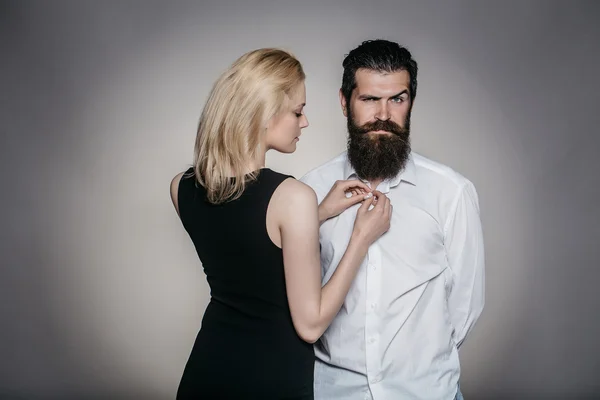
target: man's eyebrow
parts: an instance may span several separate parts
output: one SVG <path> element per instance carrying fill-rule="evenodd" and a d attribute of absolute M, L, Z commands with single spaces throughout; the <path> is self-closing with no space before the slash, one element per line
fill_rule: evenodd
<path fill-rule="evenodd" d="M 358 99 L 363 100 L 371 99 L 376 100 L 378 100 L 382 98 L 380 97 L 375 96 L 371 95 L 365 94 L 364 95 L 360 95 L 359 94 Z"/>
<path fill-rule="evenodd" d="M 404 89 L 404 90 L 393 96 L 390 97 L 393 98 L 397 98 L 404 94 L 407 94 L 408 96 L 409 92 L 408 89 Z"/>

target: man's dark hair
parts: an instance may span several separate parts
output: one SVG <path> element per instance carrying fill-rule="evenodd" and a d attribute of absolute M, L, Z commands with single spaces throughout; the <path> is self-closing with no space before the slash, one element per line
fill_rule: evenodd
<path fill-rule="evenodd" d="M 362 68 L 382 72 L 386 72 L 390 73 L 405 70 L 409 73 L 410 79 L 410 94 L 411 100 L 414 100 L 417 90 L 417 77 L 418 67 L 416 62 L 412 57 L 410 52 L 404 47 L 394 42 L 380 39 L 364 41 L 361 45 L 351 51 L 345 58 L 342 64 L 344 69 L 342 83 L 341 91 L 347 102 L 349 102 L 352 92 L 356 87 L 356 71 Z"/>

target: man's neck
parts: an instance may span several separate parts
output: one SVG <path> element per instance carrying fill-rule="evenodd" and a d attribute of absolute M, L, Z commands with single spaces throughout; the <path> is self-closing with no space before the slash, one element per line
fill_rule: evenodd
<path fill-rule="evenodd" d="M 378 178 L 379 179 L 375 179 L 369 180 L 368 181 L 372 190 L 375 190 L 383 180 Z"/>
<path fill-rule="evenodd" d="M 374 190 L 385 180 L 381 178 L 371 178 L 362 177 L 357 174 L 355 175 L 355 179 L 357 178 L 364 182 L 368 182 L 369 185 L 372 190 Z"/>

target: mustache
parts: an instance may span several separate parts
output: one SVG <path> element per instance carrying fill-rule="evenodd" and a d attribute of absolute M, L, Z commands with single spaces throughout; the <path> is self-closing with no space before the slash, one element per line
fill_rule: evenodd
<path fill-rule="evenodd" d="M 360 134 L 365 134 L 372 131 L 385 131 L 393 134 L 398 136 L 403 135 L 406 129 L 401 127 L 401 126 L 391 120 L 381 121 L 383 120 L 377 120 L 377 121 L 365 124 L 361 126 L 354 126 L 355 133 Z"/>

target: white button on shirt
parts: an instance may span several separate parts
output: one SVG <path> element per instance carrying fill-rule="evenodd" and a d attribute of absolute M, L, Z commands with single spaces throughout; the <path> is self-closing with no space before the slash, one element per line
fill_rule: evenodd
<path fill-rule="evenodd" d="M 315 398 L 331 400 L 375 399 L 448 400 L 455 398 L 460 372 L 458 349 L 480 315 L 484 304 L 484 251 L 477 193 L 471 182 L 453 170 L 413 152 L 404 169 L 397 177 L 382 182 L 377 189 L 389 197 L 393 206 L 391 229 L 371 245 L 339 313 L 315 347 L 317 362 L 315 368 Z M 330 279 L 347 247 L 359 205 L 355 205 L 338 216 L 323 223 L 320 228 L 321 260 L 324 284 Z M 337 180 L 357 178 L 344 153 L 309 173 L 300 179 L 314 189 L 320 203 Z"/>

